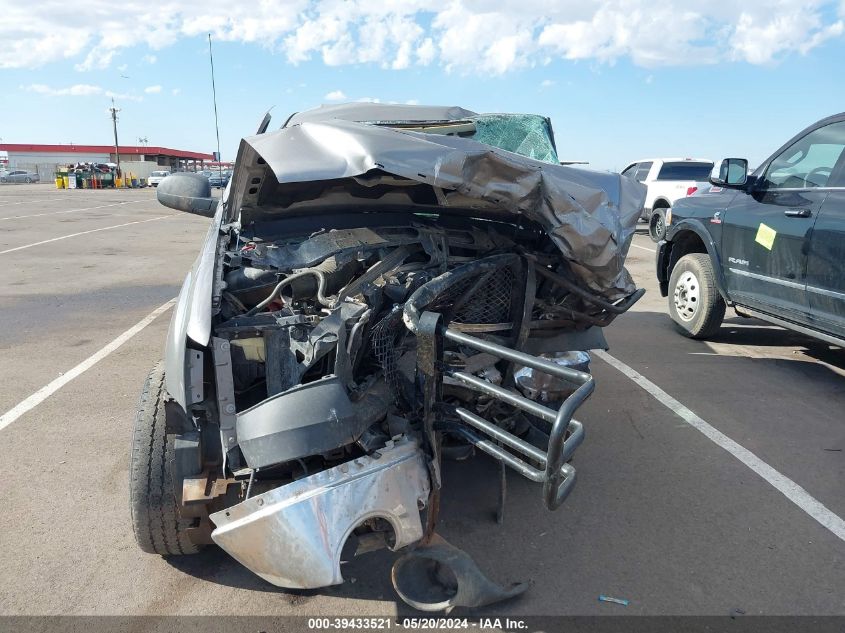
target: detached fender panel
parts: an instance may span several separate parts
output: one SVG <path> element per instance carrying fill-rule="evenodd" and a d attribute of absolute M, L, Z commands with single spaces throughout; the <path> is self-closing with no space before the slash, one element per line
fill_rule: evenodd
<path fill-rule="evenodd" d="M 344 544 L 356 526 L 371 518 L 382 518 L 390 523 L 395 539 L 391 548 L 397 550 L 419 540 L 424 535 L 419 510 L 429 495 L 429 477 L 422 452 L 415 442 L 403 440 L 390 443 L 373 456 L 361 457 L 250 498 L 210 517 L 216 527 L 211 538 L 223 549 L 253 572 L 276 586 L 301 589 L 316 588 L 343 583 L 339 558 Z"/>

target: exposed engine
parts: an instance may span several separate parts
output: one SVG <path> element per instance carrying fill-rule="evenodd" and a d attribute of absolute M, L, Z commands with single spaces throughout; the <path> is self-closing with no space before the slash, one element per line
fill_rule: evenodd
<path fill-rule="evenodd" d="M 583 439 L 583 427 L 570 416 L 594 388 L 589 375 L 522 352 L 529 342 L 606 323 L 628 305 L 613 305 L 579 288 L 546 233 L 532 226 L 415 215 L 377 218 L 362 214 L 332 220 L 332 227 L 352 222 L 351 228 L 320 229 L 301 218 L 254 226 L 252 235 L 232 230 L 221 236 L 222 266 L 216 286 L 212 349 L 224 473 L 243 483 L 235 500 L 228 483 L 220 488 L 229 498 L 210 519 L 215 523 L 214 540 L 253 571 L 279 586 L 308 588 L 340 583 L 340 550 L 351 541 L 359 553 L 383 546 L 398 549 L 419 541 L 429 543 L 426 556 L 464 562 L 463 587 L 487 582 L 466 554 L 444 542 L 434 547 L 442 457 L 467 457 L 475 447 L 544 486 L 543 495 L 548 509 L 555 509 L 574 487 L 575 470 L 566 463 Z M 416 578 L 428 575 L 418 559 L 406 557 L 397 563 L 394 582 L 402 598 L 422 609 L 446 608 L 416 597 Z M 486 584 L 479 598 L 450 592 L 449 604 L 499 600 L 522 591 Z M 568 385 L 555 403 L 534 401 L 532 371 L 543 377 L 541 393 L 550 394 L 549 379 Z M 296 528 L 301 525 L 325 525 L 318 533 Z M 292 552 L 303 552 L 303 564 L 289 560 Z M 427 509 L 425 529 L 418 511 Z"/>
<path fill-rule="evenodd" d="M 542 283 L 527 288 L 527 261 L 556 261 L 554 248 L 540 231 L 523 230 L 516 245 L 513 227 L 491 223 L 448 227 L 418 220 L 406 225 L 324 230 L 272 239 L 241 235 L 235 248 L 228 250 L 215 336 L 230 343 L 233 398 L 237 415 L 237 439 L 240 452 L 228 455 L 234 466 L 262 470 L 264 479 L 272 474 L 313 472 L 340 460 L 374 451 L 395 435 L 409 432 L 420 418 L 415 390 L 416 341 L 403 322 L 403 305 L 413 293 L 447 273 L 490 256 L 525 251 L 526 243 L 535 247 L 524 257 L 511 256 L 511 262 L 489 275 L 471 278 L 436 292 L 429 303 L 461 331 L 484 332 L 505 343 L 527 336 L 529 323 L 523 317 L 526 290 L 539 297 L 530 317 L 540 329 L 547 323 L 559 326 L 561 314 L 573 315 L 564 298 L 570 294 Z M 449 350 L 449 362 L 496 385 L 512 374 L 511 363 L 486 354 L 458 348 Z M 485 412 L 496 406 L 490 398 L 447 380 L 448 399 L 464 407 Z M 512 419 L 506 423 L 526 427 L 527 421 Z"/>

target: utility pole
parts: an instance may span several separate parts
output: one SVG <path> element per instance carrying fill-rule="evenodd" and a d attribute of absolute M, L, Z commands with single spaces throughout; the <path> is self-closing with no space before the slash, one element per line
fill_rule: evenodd
<path fill-rule="evenodd" d="M 217 147 L 217 153 L 218 171 L 221 182 L 222 182 L 222 158 L 220 151 L 219 129 L 216 96 L 216 90 L 214 76 L 214 71 L 212 50 L 211 33 L 208 34 L 209 51 L 209 55 L 211 70 L 211 78 L 213 97 L 215 124 Z"/>
<path fill-rule="evenodd" d="M 113 123 L 114 140 L 117 169 L 118 174 L 122 179 L 122 173 L 120 167 L 120 160 L 117 127 L 117 114 L 120 110 L 115 107 L 114 99 L 112 96 L 112 107 L 108 109 L 110 111 Z"/>

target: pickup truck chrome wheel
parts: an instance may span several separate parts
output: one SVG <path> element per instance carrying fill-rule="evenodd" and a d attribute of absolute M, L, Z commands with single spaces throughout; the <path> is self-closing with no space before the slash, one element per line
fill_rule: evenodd
<path fill-rule="evenodd" d="M 693 319 L 696 313 L 699 304 L 700 292 L 700 283 L 696 276 L 690 271 L 684 271 L 678 281 L 674 289 L 674 301 L 678 316 L 685 321 L 689 321 Z"/>
<path fill-rule="evenodd" d="M 726 305 L 718 290 L 715 272 L 709 255 L 705 253 L 689 253 L 680 258 L 675 265 L 670 275 L 668 304 L 669 314 L 679 331 L 687 337 L 698 339 L 708 338 L 716 333 L 721 325 L 724 316 Z"/>

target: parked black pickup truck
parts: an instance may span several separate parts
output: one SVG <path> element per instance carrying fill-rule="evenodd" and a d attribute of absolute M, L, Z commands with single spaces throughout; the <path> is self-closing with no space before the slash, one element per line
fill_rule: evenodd
<path fill-rule="evenodd" d="M 817 122 L 796 135 L 749 175 L 747 160 L 734 158 L 721 160 L 710 179 L 713 188 L 701 195 L 680 200 L 671 211 L 666 239 L 659 244 L 656 265 L 662 296 L 667 296 L 670 316 L 684 335 L 694 338 L 707 338 L 719 329 L 727 306 L 731 306 L 742 316 L 752 316 L 845 347 L 845 112 Z"/>

